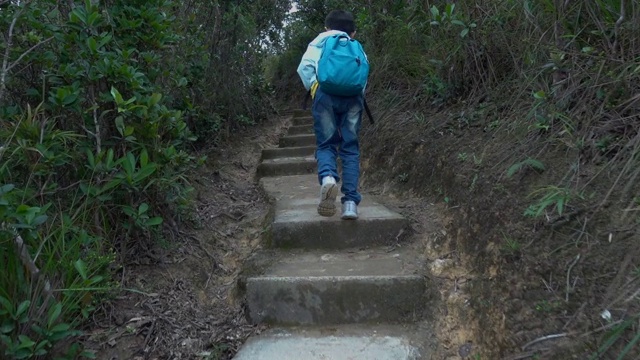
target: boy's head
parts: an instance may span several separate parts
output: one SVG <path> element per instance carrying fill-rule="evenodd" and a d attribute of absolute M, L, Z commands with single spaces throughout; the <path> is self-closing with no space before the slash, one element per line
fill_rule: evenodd
<path fill-rule="evenodd" d="M 354 18 L 352 13 L 346 11 L 338 10 L 332 10 L 327 16 L 325 20 L 325 27 L 329 30 L 336 30 L 345 32 L 351 36 L 355 35 L 355 23 Z"/>

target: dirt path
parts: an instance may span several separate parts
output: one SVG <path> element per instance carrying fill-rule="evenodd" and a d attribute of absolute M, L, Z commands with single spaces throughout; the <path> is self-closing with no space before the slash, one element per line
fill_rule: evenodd
<path fill-rule="evenodd" d="M 261 329 L 247 325 L 242 308 L 242 303 L 235 293 L 236 283 L 243 261 L 261 246 L 261 235 L 270 204 L 253 179 L 262 147 L 272 146 L 278 139 L 286 118 L 278 117 L 265 124 L 245 131 L 207 154 L 209 161 L 192 177 L 195 190 L 195 211 L 178 232 L 158 241 L 148 252 L 139 254 L 118 273 L 124 291 L 101 306 L 94 316 L 95 324 L 89 332 L 87 343 L 90 348 L 97 350 L 98 359 L 225 359 L 231 357 L 248 336 Z"/>
<path fill-rule="evenodd" d="M 227 144 L 209 154 L 210 161 L 193 177 L 196 190 L 196 212 L 186 221 L 192 229 L 183 228 L 175 238 L 159 241 L 155 247 L 125 266 L 120 274 L 123 288 L 129 289 L 102 306 L 95 316 L 96 325 L 90 333 L 88 344 L 98 351 L 98 359 L 230 359 L 249 336 L 261 332 L 264 328 L 249 325 L 246 321 L 243 300 L 236 290 L 244 262 L 262 248 L 261 239 L 271 207 L 266 197 L 259 189 L 254 178 L 261 148 L 274 146 L 289 125 L 288 118 L 282 117 L 239 135 Z M 385 205 L 410 219 L 412 230 L 398 236 L 397 243 L 391 248 L 409 247 L 425 261 L 432 273 L 427 281 L 433 292 L 435 303 L 424 323 L 437 330 L 437 359 L 460 359 L 477 354 L 480 350 L 474 337 L 483 332 L 483 325 L 470 306 L 471 292 L 468 288 L 475 278 L 469 258 L 464 258 L 456 248 L 455 235 L 450 233 L 454 220 L 446 217 L 448 205 L 413 194 L 394 195 L 394 186 L 388 182 L 368 182 L 366 175 L 362 187 Z"/>

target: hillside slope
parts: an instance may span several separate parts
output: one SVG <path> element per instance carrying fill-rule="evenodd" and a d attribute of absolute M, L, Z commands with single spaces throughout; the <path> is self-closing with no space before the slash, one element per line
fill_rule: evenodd
<path fill-rule="evenodd" d="M 439 1 L 407 2 L 371 1 L 365 10 L 353 2 L 325 2 L 323 7 L 312 1 L 300 1 L 290 31 L 289 51 L 272 59 L 268 68 L 276 88 L 298 101 L 303 94 L 294 70 L 307 42 L 321 29 L 323 16 L 332 6 L 353 9 L 358 23 L 358 37 L 370 57 L 372 69 L 367 97 L 378 122 L 374 125 L 362 125 L 363 182 L 369 187 L 377 186 L 402 198 L 444 203 L 449 224 L 445 233 L 431 240 L 439 244 L 438 256 L 470 271 L 464 290 L 470 294 L 470 318 L 460 320 L 478 323 L 473 340 L 479 347 L 476 355 L 488 358 L 539 354 L 543 358 L 599 358 L 624 359 L 637 358 L 640 274 L 640 185 L 640 96 L 639 41 L 640 7 L 628 1 L 571 2 L 545 1 L 509 2 L 485 0 L 470 4 Z"/>

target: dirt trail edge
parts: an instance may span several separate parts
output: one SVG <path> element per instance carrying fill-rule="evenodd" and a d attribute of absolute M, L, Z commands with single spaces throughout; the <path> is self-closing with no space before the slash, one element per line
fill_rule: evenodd
<path fill-rule="evenodd" d="M 240 132 L 227 143 L 206 151 L 208 162 L 191 176 L 195 190 L 195 211 L 182 221 L 183 228 L 173 228 L 143 251 L 128 255 L 130 261 L 126 262 L 118 275 L 123 289 L 115 298 L 103 304 L 94 316 L 95 324 L 88 331 L 87 346 L 97 351 L 97 358 L 110 360 L 153 359 L 230 359 L 248 336 L 262 328 L 247 323 L 243 309 L 243 299 L 238 296 L 236 285 L 245 259 L 261 247 L 265 222 L 272 207 L 255 181 L 255 173 L 260 157 L 260 150 L 275 145 L 290 117 L 281 116 L 255 127 Z"/>

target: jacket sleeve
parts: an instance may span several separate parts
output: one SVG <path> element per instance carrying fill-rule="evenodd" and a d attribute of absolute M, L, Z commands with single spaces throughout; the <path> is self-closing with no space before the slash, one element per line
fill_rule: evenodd
<path fill-rule="evenodd" d="M 317 81 L 316 74 L 317 64 L 320 58 L 321 53 L 321 49 L 312 43 L 308 47 L 302 58 L 297 70 L 300 77 L 306 90 L 310 90 L 313 83 Z"/>

